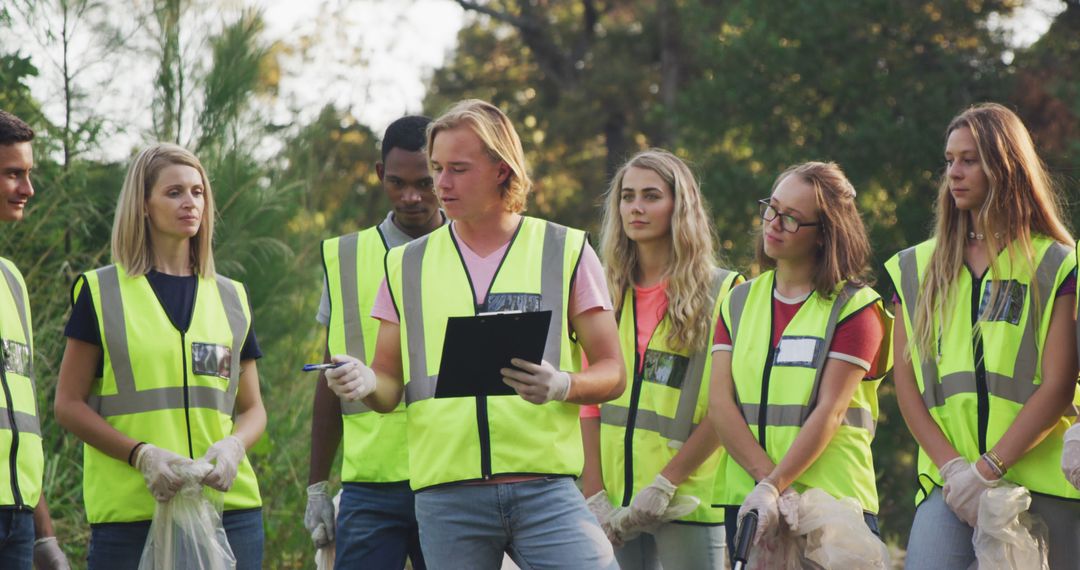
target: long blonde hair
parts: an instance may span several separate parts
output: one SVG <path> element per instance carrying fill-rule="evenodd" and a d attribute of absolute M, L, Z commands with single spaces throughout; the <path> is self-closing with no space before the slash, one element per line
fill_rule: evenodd
<path fill-rule="evenodd" d="M 673 192 L 674 208 L 671 219 L 671 264 L 666 270 L 668 302 L 664 317 L 671 327 L 668 342 L 673 348 L 691 351 L 704 350 L 708 343 L 712 307 L 709 296 L 713 272 L 716 266 L 713 227 L 708 218 L 706 204 L 693 173 L 683 161 L 666 150 L 650 149 L 637 154 L 620 167 L 613 178 L 606 194 L 601 236 L 601 252 L 605 265 L 607 281 L 617 315 L 621 311 L 625 293 L 632 286 L 638 266 L 638 249 L 624 231 L 619 208 L 623 179 L 630 168 L 641 168 L 655 172 Z"/>
<path fill-rule="evenodd" d="M 789 168 L 779 175 L 773 185 L 770 195 L 788 176 L 795 176 L 813 188 L 820 224 L 819 229 L 822 244 L 816 252 L 816 261 L 813 279 L 814 287 L 819 296 L 830 298 L 837 292 L 840 284 L 846 282 L 856 285 L 872 285 L 869 269 L 870 243 L 863 221 L 857 208 L 855 189 L 839 166 L 832 162 L 806 162 Z M 763 270 L 776 268 L 776 261 L 765 254 L 763 226 L 762 235 L 758 237 L 756 247 L 756 261 Z"/>
<path fill-rule="evenodd" d="M 171 165 L 184 165 L 197 169 L 202 180 L 205 201 L 199 230 L 190 241 L 191 266 L 198 275 L 205 277 L 214 275 L 215 269 L 212 247 L 212 238 L 214 229 L 215 209 L 212 190 L 206 172 L 197 157 L 185 148 L 173 144 L 157 143 L 140 152 L 129 167 L 118 201 L 112 230 L 111 247 L 112 259 L 123 266 L 128 275 L 135 276 L 145 275 L 154 267 L 154 259 L 147 206 L 150 193 L 162 170 Z"/>
<path fill-rule="evenodd" d="M 532 182 L 528 174 L 523 148 L 520 138 L 507 116 L 496 105 L 477 99 L 461 100 L 427 126 L 427 155 L 430 159 L 435 138 L 440 131 L 466 126 L 479 138 L 492 161 L 506 163 L 511 173 L 502 185 L 502 197 L 508 211 L 518 213 L 525 210 L 528 195 L 532 187 Z"/>
<path fill-rule="evenodd" d="M 998 272 L 997 253 L 1007 248 L 1010 263 L 1025 263 L 1034 270 L 1032 234 L 1043 235 L 1071 247 L 1073 242 L 1069 229 L 1062 220 L 1059 197 L 1026 127 L 1012 111 L 999 104 L 986 103 L 971 107 L 954 118 L 944 133 L 946 138 L 956 129 L 968 127 L 975 141 L 982 169 L 988 180 L 988 193 L 984 203 L 975 215 L 980 227 L 986 228 L 985 241 L 989 253 L 991 273 Z M 936 353 L 936 332 L 933 325 L 935 314 L 942 321 L 950 289 L 963 267 L 967 233 L 972 230 L 968 216 L 958 209 L 949 191 L 948 171 L 940 178 L 936 208 L 935 246 L 929 262 L 915 309 L 914 343 L 924 358 Z M 981 320 L 997 306 L 996 298 L 1000 291 L 996 280 L 991 285 L 991 302 L 985 304 Z M 1038 294 L 1032 288 L 1032 298 L 1037 300 Z M 1038 312 L 1038 306 L 1030 310 Z"/>

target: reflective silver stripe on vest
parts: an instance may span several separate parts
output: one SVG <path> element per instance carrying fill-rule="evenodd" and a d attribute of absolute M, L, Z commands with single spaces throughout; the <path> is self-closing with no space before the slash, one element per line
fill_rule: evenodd
<path fill-rule="evenodd" d="M 137 390 L 132 368 L 126 335 L 125 316 L 117 266 L 111 265 L 98 271 L 101 309 L 104 334 L 103 342 L 107 348 L 117 387 L 117 393 L 113 395 L 89 395 L 87 404 L 103 417 L 173 409 L 183 409 L 185 405 L 185 389 L 181 387 L 171 387 Z M 227 391 L 205 386 L 187 386 L 187 407 L 215 409 L 224 414 L 232 414 L 240 371 L 239 362 L 241 349 L 247 333 L 247 320 L 244 316 L 242 303 L 233 285 L 219 275 L 216 280 L 234 340 L 231 374 Z"/>
<path fill-rule="evenodd" d="M 766 408 L 766 425 L 773 427 L 801 427 L 805 422 L 805 418 L 809 415 L 813 407 L 795 404 L 769 404 Z M 868 430 L 872 436 L 876 428 L 876 423 L 870 410 L 859 408 L 848 408 L 841 423 L 846 426 Z M 741 407 L 744 419 L 753 424 L 759 416 L 760 406 L 756 404 L 742 404 Z"/>
<path fill-rule="evenodd" d="M 231 353 L 231 360 L 230 377 L 225 404 L 230 414 L 233 409 L 239 382 L 241 352 L 248 333 L 248 322 L 244 315 L 242 302 L 234 284 L 226 278 L 215 274 L 215 278 L 226 315 L 233 337 L 233 349 Z"/>
<path fill-rule="evenodd" d="M 427 375 L 427 360 L 422 299 L 422 265 L 428 239 L 421 238 L 406 244 L 402 259 L 402 291 L 401 296 L 407 333 L 406 337 L 410 372 L 409 379 L 405 386 L 405 400 L 407 405 L 434 397 L 438 377 Z M 541 264 L 541 310 L 552 310 L 552 316 L 543 358 L 557 366 L 561 360 L 562 324 L 566 317 L 562 298 L 563 276 L 563 257 L 565 252 L 567 227 L 547 222 L 545 231 Z M 498 277 L 497 273 L 493 278 L 493 286 Z M 511 255 L 509 249 L 504 255 Z"/>
<path fill-rule="evenodd" d="M 30 433 L 41 436 L 39 423 L 37 417 L 33 415 L 18 411 L 13 411 L 18 432 L 23 433 Z M 11 430 L 11 425 L 9 413 L 0 413 L 0 429 L 7 430 Z"/>
<path fill-rule="evenodd" d="M 1031 290 L 1029 286 L 1028 314 L 1013 370 L 1012 376 L 986 371 L 987 391 L 997 397 L 1020 404 L 1025 403 L 1040 386 L 1033 382 L 1039 365 L 1037 336 L 1040 325 L 1041 315 L 1036 315 L 1030 297 Z M 959 394 L 977 392 L 977 385 L 974 371 L 965 371 L 948 374 L 939 380 L 936 366 L 933 360 L 924 356 L 920 365 L 923 375 L 923 400 L 929 410 L 944 405 L 947 398 Z M 1055 242 L 1047 249 L 1035 272 L 1035 280 L 1038 290 L 1038 306 L 1046 310 L 1056 293 L 1055 286 L 1057 271 L 1069 253 L 1067 247 Z M 919 291 L 917 265 L 913 247 L 900 254 L 901 283 L 908 317 L 914 327 L 914 317 Z"/>
<path fill-rule="evenodd" d="M 680 396 L 675 415 L 674 422 L 668 430 L 660 430 L 661 435 L 670 440 L 678 442 L 685 442 L 689 437 L 693 429 L 693 421 L 705 372 L 705 364 L 709 353 L 709 349 L 699 351 L 690 359 L 685 378 L 680 389 Z M 732 272 L 717 268 L 714 273 L 709 295 L 709 306 L 711 315 L 722 285 Z"/>
<path fill-rule="evenodd" d="M 729 309 L 731 321 L 728 325 L 729 332 L 733 346 L 734 345 L 742 314 L 752 286 L 751 282 L 746 282 L 734 288 L 729 295 L 731 300 Z"/>
<path fill-rule="evenodd" d="M 345 350 L 347 354 L 369 364 L 366 354 L 362 325 L 364 315 L 360 315 L 358 288 L 357 257 L 359 233 L 353 233 L 341 237 L 338 241 L 338 262 L 340 287 L 342 298 L 341 308 L 343 319 Z M 371 409 L 360 401 L 352 402 L 341 401 L 342 414 L 349 415 L 371 412 Z"/>
<path fill-rule="evenodd" d="M 661 415 L 652 410 L 638 409 L 635 423 L 635 430 L 640 429 L 659 433 L 665 437 L 670 438 L 669 434 L 673 433 L 679 429 L 679 420 L 675 418 L 670 418 Z M 628 407 L 605 403 L 601 405 L 601 423 L 608 425 L 625 428 L 628 422 L 629 412 Z M 691 423 L 690 432 L 698 425 Z M 686 440 L 676 440 L 681 442 Z"/>
<path fill-rule="evenodd" d="M 12 295 L 20 321 L 23 333 L 24 342 L 28 348 L 32 345 L 29 323 L 27 317 L 25 307 L 25 301 L 22 288 L 15 274 L 2 262 L 0 262 L 0 269 L 3 273 L 9 289 Z M 32 383 L 35 379 L 35 375 L 33 371 L 33 361 L 32 357 L 29 363 L 29 377 Z M 36 387 L 34 392 L 36 395 Z"/>

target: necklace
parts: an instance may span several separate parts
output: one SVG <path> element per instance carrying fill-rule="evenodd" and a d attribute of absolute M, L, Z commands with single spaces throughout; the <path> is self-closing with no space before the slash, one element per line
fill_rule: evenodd
<path fill-rule="evenodd" d="M 981 241 L 985 240 L 985 234 L 981 233 L 977 233 L 973 231 L 968 231 L 968 239 L 976 240 Z M 997 240 L 1001 238 L 1001 234 L 995 231 L 994 236 Z"/>

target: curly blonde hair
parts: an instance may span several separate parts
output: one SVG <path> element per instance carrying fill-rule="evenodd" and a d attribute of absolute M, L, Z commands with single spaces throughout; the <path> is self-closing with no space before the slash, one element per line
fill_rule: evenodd
<path fill-rule="evenodd" d="M 607 281 L 617 315 L 621 310 L 626 291 L 633 285 L 638 268 L 638 249 L 624 231 L 619 208 L 623 179 L 630 168 L 641 168 L 655 172 L 673 192 L 674 206 L 671 221 L 671 264 L 666 271 L 668 303 L 664 317 L 672 328 L 668 342 L 673 348 L 690 351 L 704 350 L 708 346 L 711 321 L 710 289 L 716 264 L 714 228 L 708 217 L 708 207 L 691 170 L 681 159 L 664 149 L 650 149 L 634 155 L 616 172 L 605 195 L 601 237 L 601 256 L 604 262 Z"/>

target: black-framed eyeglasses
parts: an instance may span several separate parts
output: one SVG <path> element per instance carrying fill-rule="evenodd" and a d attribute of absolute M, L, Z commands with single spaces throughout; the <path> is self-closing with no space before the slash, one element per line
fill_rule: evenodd
<path fill-rule="evenodd" d="M 788 214 L 782 214 L 770 203 L 768 199 L 762 199 L 758 201 L 759 205 L 759 213 L 762 220 L 766 222 L 772 222 L 778 215 L 781 220 L 781 229 L 786 232 L 791 233 L 796 233 L 801 227 L 812 227 L 821 226 L 821 222 L 805 223 L 801 222 L 796 218 Z"/>

